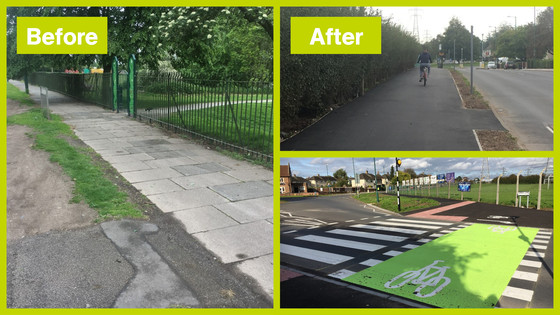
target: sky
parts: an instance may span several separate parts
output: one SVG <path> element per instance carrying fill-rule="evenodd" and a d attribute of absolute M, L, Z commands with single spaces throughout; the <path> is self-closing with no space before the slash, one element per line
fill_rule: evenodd
<path fill-rule="evenodd" d="M 373 9 L 381 9 L 383 18 L 390 16 L 395 23 L 400 25 L 406 30 L 412 33 L 414 29 L 414 16 L 417 11 L 418 28 L 421 43 L 426 42 L 426 31 L 428 34 L 428 41 L 434 38 L 439 34 L 443 34 L 452 17 L 456 16 L 469 31 L 472 24 L 474 35 L 480 38 L 487 38 L 489 33 L 493 32 L 503 24 L 514 27 L 517 21 L 517 26 L 528 24 L 534 22 L 534 12 L 536 8 L 536 16 L 547 7 L 438 7 L 373 7 Z"/>
<path fill-rule="evenodd" d="M 451 172 L 455 172 L 455 176 L 474 178 L 480 177 L 485 158 L 401 158 L 402 164 L 400 170 L 408 168 L 414 169 L 417 174 L 424 172 L 425 174 L 434 175 Z M 335 171 L 339 169 L 344 169 L 351 178 L 354 174 L 352 158 L 281 158 L 280 165 L 286 165 L 289 163 L 293 174 L 305 178 L 319 174 L 323 176 L 328 174 L 332 176 Z M 504 170 L 506 175 L 522 172 L 522 175 L 533 174 L 539 174 L 548 164 L 547 173 L 552 175 L 553 171 L 553 159 L 541 158 L 488 158 L 488 166 L 485 170 L 484 174 L 489 174 L 490 179 L 499 176 Z M 367 169 L 372 174 L 374 170 L 373 158 L 354 158 L 354 163 L 356 174 L 364 173 Z M 395 157 L 391 158 L 376 158 L 376 168 L 378 172 L 382 174 L 390 172 L 391 165 L 395 166 Z"/>

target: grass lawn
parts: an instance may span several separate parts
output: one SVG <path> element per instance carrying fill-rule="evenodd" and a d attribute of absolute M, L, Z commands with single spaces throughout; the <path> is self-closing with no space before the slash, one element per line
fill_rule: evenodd
<path fill-rule="evenodd" d="M 515 200 L 516 184 L 500 184 L 500 193 L 499 204 L 509 206 L 515 206 Z M 490 183 L 482 183 L 481 202 L 495 204 L 496 200 L 497 185 Z M 444 198 L 448 198 L 448 186 L 446 185 L 439 187 L 439 194 L 436 195 L 437 190 L 434 184 L 428 192 L 428 187 L 416 190 L 416 195 L 421 196 L 427 196 Z M 546 182 L 541 189 L 541 209 L 553 209 L 553 184 L 547 189 Z M 519 191 L 530 191 L 530 196 L 529 200 L 530 207 L 536 208 L 537 204 L 538 188 L 538 184 L 519 184 Z M 467 200 L 478 201 L 479 184 L 472 184 L 470 192 L 463 192 L 463 200 Z M 461 194 L 457 189 L 457 184 L 451 184 L 450 191 L 450 199 L 461 199 Z M 415 193 L 414 189 L 401 188 L 401 194 L 414 195 Z M 526 206 L 526 197 L 522 197 L 522 204 Z"/>
<path fill-rule="evenodd" d="M 217 106 L 200 109 L 186 110 L 182 110 L 179 115 L 176 108 L 172 108 L 169 112 L 166 110 L 158 109 L 150 111 L 149 116 L 164 122 L 217 139 L 233 144 L 260 152 L 267 153 L 272 153 L 273 131 L 272 125 L 273 121 L 273 102 L 266 102 L 260 103 L 245 103 L 231 104 L 231 106 Z"/>
<path fill-rule="evenodd" d="M 377 202 L 376 193 L 360 193 L 359 196 L 354 195 L 354 198 L 362 202 L 375 205 L 384 209 L 389 210 L 394 212 L 398 212 L 397 196 L 393 195 L 379 194 L 379 203 Z M 411 197 L 401 196 L 400 200 L 401 202 L 401 213 L 415 210 L 438 206 L 441 204 L 437 201 L 429 198 L 417 198 Z"/>
<path fill-rule="evenodd" d="M 23 104 L 30 105 L 30 106 L 35 105 L 34 101 L 29 97 L 30 96 L 13 85 L 9 83 L 7 83 L 7 98 L 10 99 L 17 101 Z"/>
<path fill-rule="evenodd" d="M 116 185 L 104 177 L 103 171 L 91 159 L 87 151 L 92 149 L 75 148 L 65 139 L 75 137 L 70 127 L 63 122 L 60 116 L 51 114 L 51 120 L 47 120 L 40 109 L 32 109 L 25 113 L 8 117 L 8 125 L 13 124 L 28 126 L 34 130 L 35 148 L 43 150 L 50 153 L 50 160 L 59 164 L 75 184 L 73 202 L 85 201 L 89 206 L 97 211 L 101 220 L 111 218 L 134 217 L 143 217 L 142 212 L 128 201 L 128 195 L 120 190 Z"/>

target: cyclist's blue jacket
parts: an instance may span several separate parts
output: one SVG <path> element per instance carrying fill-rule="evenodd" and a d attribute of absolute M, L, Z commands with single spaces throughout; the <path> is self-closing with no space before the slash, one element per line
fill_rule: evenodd
<path fill-rule="evenodd" d="M 418 63 L 432 63 L 431 55 L 427 52 L 422 52 L 419 56 L 417 62 Z"/>

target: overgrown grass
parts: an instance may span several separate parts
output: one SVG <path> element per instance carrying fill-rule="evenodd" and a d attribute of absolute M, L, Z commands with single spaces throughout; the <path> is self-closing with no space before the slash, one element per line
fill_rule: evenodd
<path fill-rule="evenodd" d="M 143 217 L 141 211 L 128 201 L 128 195 L 118 189 L 118 187 L 106 178 L 98 166 L 95 166 L 90 156 L 86 153 L 86 149 L 79 149 L 71 145 L 65 138 L 75 137 L 69 126 L 63 123 L 60 116 L 51 114 L 51 120 L 45 119 L 40 109 L 32 109 L 25 113 L 8 117 L 8 124 L 24 125 L 33 128 L 35 141 L 34 147 L 50 153 L 50 160 L 61 165 L 66 174 L 75 182 L 73 202 L 85 201 L 92 208 L 98 212 L 100 220 L 127 217 Z"/>
<path fill-rule="evenodd" d="M 379 194 L 379 200 L 381 201 L 377 202 L 376 193 L 362 193 L 358 196 L 354 196 L 354 198 L 362 202 L 375 205 L 384 209 L 394 212 L 398 212 L 397 196 L 391 195 Z M 402 196 L 400 197 L 401 207 L 401 213 L 416 210 L 433 207 L 440 205 L 438 201 L 428 198 L 418 198 Z"/>
<path fill-rule="evenodd" d="M 7 98 L 10 99 L 14 100 L 27 105 L 31 106 L 35 105 L 34 101 L 29 97 L 29 95 L 24 92 L 23 92 L 13 85 L 9 83 L 7 83 Z"/>

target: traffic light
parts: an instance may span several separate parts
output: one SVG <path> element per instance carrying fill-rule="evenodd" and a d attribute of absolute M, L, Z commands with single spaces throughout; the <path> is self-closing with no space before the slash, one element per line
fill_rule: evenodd
<path fill-rule="evenodd" d="M 402 161 L 400 159 L 396 158 L 396 162 L 397 166 L 399 166 L 400 167 L 402 163 Z"/>

